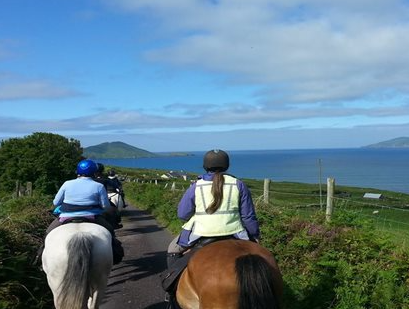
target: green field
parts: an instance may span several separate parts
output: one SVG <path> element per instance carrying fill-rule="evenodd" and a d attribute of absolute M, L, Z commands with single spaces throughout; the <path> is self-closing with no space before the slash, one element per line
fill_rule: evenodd
<path fill-rule="evenodd" d="M 368 220 L 373 222 L 376 228 L 385 233 L 389 233 L 396 243 L 409 246 L 409 195 L 407 194 L 368 188 L 363 188 L 340 186 L 335 186 L 334 212 L 346 210 L 353 213 L 364 220 Z M 325 214 L 326 202 L 326 187 L 322 187 L 321 196 L 318 184 L 308 184 L 285 182 L 274 182 L 270 184 L 269 199 L 269 205 L 274 207 L 293 210 L 302 217 L 307 217 L 321 211 Z M 246 182 L 253 192 L 253 196 L 256 201 L 263 200 L 263 181 L 246 180 Z M 382 194 L 382 199 L 370 199 L 362 197 L 368 192 Z"/>

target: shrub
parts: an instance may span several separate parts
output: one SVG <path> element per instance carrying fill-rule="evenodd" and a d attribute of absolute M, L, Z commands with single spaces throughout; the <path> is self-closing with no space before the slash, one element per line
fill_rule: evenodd
<path fill-rule="evenodd" d="M 268 224 L 262 224 L 264 238 L 263 245 L 270 249 L 275 255 L 282 271 L 286 287 L 285 292 L 285 302 L 288 308 L 335 308 L 339 309 L 354 308 L 408 308 L 409 294 L 409 254 L 404 251 L 397 253 L 396 248 L 388 238 L 377 233 L 369 221 L 363 221 L 351 213 L 339 211 L 331 224 L 325 224 L 323 215 L 304 219 L 283 213 Z M 261 219 L 267 215 L 262 210 Z"/>
<path fill-rule="evenodd" d="M 1 141 L 0 152 L 0 184 L 2 190 L 9 191 L 13 190 L 17 180 L 22 183 L 33 182 L 33 188 L 39 192 L 47 194 L 54 194 L 65 180 L 75 178 L 76 173 L 75 168 L 77 164 L 82 158 L 82 149 L 78 140 L 72 139 L 68 139 L 62 136 L 55 134 L 37 132 L 23 138 L 12 138 Z"/>
<path fill-rule="evenodd" d="M 47 209 L 51 202 L 49 197 L 35 198 L 26 197 L 7 201 L 3 203 L 0 212 L 0 304 L 0 308 L 6 308 L 10 309 L 19 308 L 43 308 L 52 306 L 52 296 L 47 284 L 44 273 L 39 270 L 32 262 L 41 243 L 45 231 L 52 218 L 48 212 Z"/>

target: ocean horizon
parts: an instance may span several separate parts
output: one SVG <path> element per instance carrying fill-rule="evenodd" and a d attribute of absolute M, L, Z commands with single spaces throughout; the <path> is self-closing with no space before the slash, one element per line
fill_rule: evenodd
<path fill-rule="evenodd" d="M 273 181 L 284 181 L 317 184 L 326 184 L 326 178 L 334 178 L 336 184 L 341 185 L 409 193 L 409 148 L 344 148 L 342 149 L 305 149 L 283 150 L 252 150 L 228 151 L 230 158 L 230 167 L 228 172 L 240 178 L 259 179 L 269 178 Z M 96 159 L 95 161 L 108 165 L 132 168 L 140 168 L 190 172 L 199 174 L 203 173 L 202 163 L 204 151 L 193 151 L 187 156 L 168 156 L 149 158 L 121 159 Z"/>

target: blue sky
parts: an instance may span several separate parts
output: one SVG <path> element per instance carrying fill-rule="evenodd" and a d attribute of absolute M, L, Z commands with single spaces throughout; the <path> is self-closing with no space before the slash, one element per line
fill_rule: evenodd
<path fill-rule="evenodd" d="M 36 132 L 49 132 L 78 139 L 84 147 L 112 141 L 120 141 L 151 151 L 188 151 L 218 148 L 229 150 L 269 149 L 334 148 L 357 147 L 401 136 L 409 136 L 409 1 L 396 0 L 312 0 L 308 1 L 286 0 L 71 0 L 0 0 L 0 139 L 26 136 Z"/>

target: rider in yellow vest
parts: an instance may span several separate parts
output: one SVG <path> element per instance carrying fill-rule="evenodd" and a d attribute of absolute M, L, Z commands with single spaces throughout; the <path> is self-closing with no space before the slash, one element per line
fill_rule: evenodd
<path fill-rule="evenodd" d="M 225 173 L 229 167 L 229 157 L 227 153 L 222 150 L 211 150 L 206 153 L 203 160 L 203 167 L 207 172 L 200 176 L 198 180 L 187 189 L 178 206 L 178 217 L 183 220 L 188 221 L 183 225 L 181 234 L 172 241 L 168 248 L 168 266 L 174 262 L 180 255 L 202 237 L 207 237 L 232 236 L 239 239 L 258 241 L 260 235 L 259 226 L 250 192 L 245 184 L 240 180 L 232 176 Z"/>

